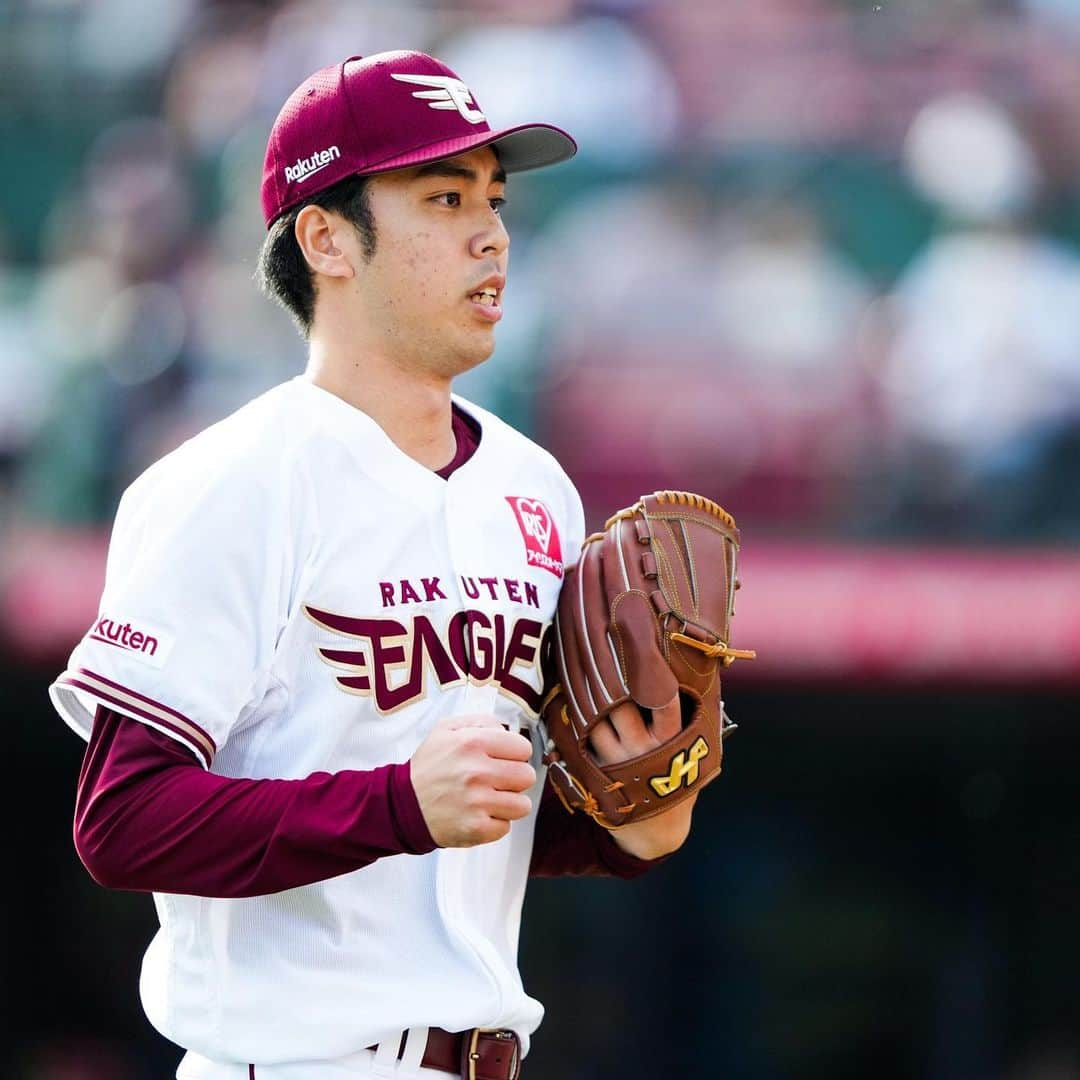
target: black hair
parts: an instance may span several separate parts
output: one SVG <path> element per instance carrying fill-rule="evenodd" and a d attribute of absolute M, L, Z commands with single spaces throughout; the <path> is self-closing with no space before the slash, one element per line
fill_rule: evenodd
<path fill-rule="evenodd" d="M 313 320 L 316 291 L 314 274 L 295 238 L 296 217 L 305 206 L 314 205 L 340 214 L 354 226 L 360 239 L 365 259 L 370 260 L 376 252 L 376 229 L 370 202 L 369 176 L 351 176 L 316 194 L 282 214 L 271 226 L 260 251 L 257 276 L 263 291 L 288 311 L 304 337 L 308 338 Z"/>

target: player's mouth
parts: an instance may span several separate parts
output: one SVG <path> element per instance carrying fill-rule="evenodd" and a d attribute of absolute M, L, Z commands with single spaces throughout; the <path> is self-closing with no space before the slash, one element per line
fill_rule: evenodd
<path fill-rule="evenodd" d="M 494 323 L 501 319 L 502 315 L 501 297 L 505 279 L 500 277 L 491 279 L 469 295 L 469 299 L 474 309 L 479 316 Z"/>

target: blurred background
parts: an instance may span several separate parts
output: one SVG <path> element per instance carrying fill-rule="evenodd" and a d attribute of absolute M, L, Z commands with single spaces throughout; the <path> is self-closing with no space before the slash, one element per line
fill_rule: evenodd
<path fill-rule="evenodd" d="M 541 118 L 567 127 L 582 145 L 573 163 L 511 180 L 506 218 L 513 237 L 510 283 L 496 356 L 458 387 L 553 450 L 581 488 L 592 526 L 642 492 L 670 486 L 704 492 L 737 515 L 744 543 L 736 645 L 758 648 L 760 661 L 733 667 L 724 696 L 740 727 L 686 849 L 640 882 L 537 881 L 527 899 L 521 961 L 527 984 L 550 1008 L 527 1065 L 530 1078 L 728 1076 L 748 1080 L 1076 1080 L 1080 1077 L 1078 707 L 1080 703 L 1080 2 L 1076 0 L 458 0 L 454 3 L 363 0 L 0 0 L 0 662 L 18 742 L 12 763 L 4 1075 L 31 1080 L 139 1080 L 171 1076 L 180 1052 L 151 1031 L 137 1004 L 138 962 L 155 925 L 150 898 L 98 889 L 76 861 L 69 828 L 81 746 L 51 711 L 44 691 L 97 611 L 110 521 L 122 489 L 153 460 L 258 393 L 302 370 L 305 350 L 287 318 L 257 293 L 252 274 L 263 231 L 257 194 L 265 139 L 280 103 L 308 72 L 349 55 L 410 46 L 434 53 L 465 77 L 494 126 Z"/>

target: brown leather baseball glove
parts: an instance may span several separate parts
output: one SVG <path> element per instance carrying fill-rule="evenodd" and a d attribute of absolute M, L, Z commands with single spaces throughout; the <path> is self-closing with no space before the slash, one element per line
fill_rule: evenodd
<path fill-rule="evenodd" d="M 587 538 L 576 566 L 568 571 L 559 597 L 542 718 L 549 779 L 568 810 L 581 809 L 609 830 L 663 813 L 702 788 L 720 773 L 724 736 L 734 728 L 723 709 L 719 671 L 737 658 L 753 659 L 755 652 L 730 648 L 739 534 L 733 518 L 713 501 L 687 492 L 660 491 L 613 515 L 603 531 Z M 646 754 L 602 767 L 590 744 L 590 736 L 618 705 L 631 701 L 644 711 L 660 709 L 680 699 L 684 724 L 680 733 Z"/>

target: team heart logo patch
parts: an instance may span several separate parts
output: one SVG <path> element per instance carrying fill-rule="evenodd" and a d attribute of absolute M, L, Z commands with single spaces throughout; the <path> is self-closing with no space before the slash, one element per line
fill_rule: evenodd
<path fill-rule="evenodd" d="M 561 579 L 564 573 L 560 539 L 550 511 L 541 500 L 526 497 L 506 496 L 507 501 L 513 510 L 525 544 L 527 564 L 545 569 Z"/>

